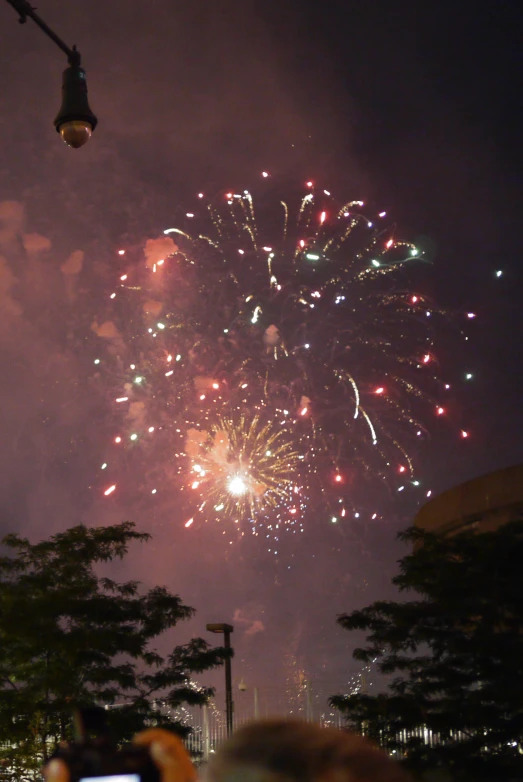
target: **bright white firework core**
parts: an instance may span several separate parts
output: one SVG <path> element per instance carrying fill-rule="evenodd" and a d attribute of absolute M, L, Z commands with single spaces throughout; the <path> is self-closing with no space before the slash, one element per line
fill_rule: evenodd
<path fill-rule="evenodd" d="M 230 478 L 228 482 L 227 487 L 228 491 L 233 495 L 237 496 L 241 496 L 247 492 L 247 485 L 243 477 L 239 475 L 235 475 Z"/>

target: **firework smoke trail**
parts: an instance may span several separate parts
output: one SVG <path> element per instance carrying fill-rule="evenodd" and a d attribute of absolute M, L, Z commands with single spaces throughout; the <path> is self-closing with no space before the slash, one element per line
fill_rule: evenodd
<path fill-rule="evenodd" d="M 183 227 L 166 228 L 164 238 L 146 242 L 145 260 L 120 251 L 123 266 L 113 289 L 105 319 L 92 326 L 106 350 L 100 368 L 113 390 L 118 423 L 104 468 L 108 470 L 104 493 L 133 490 L 176 493 L 186 513 L 186 526 L 225 518 L 257 534 L 259 524 L 299 531 L 308 508 L 322 509 L 333 523 L 358 513 L 355 505 L 356 487 L 384 484 L 394 491 L 418 487 L 410 451 L 428 432 L 422 420 L 447 413 L 440 399 L 446 388 L 436 375 L 435 342 L 439 312 L 424 296 L 409 290 L 404 267 L 423 258 L 423 253 L 410 243 L 399 240 L 385 213 L 369 214 L 361 200 L 338 204 L 327 190 L 318 191 L 308 182 L 305 195 L 255 201 L 250 192 L 228 193 L 209 202 L 199 193 L 196 207 L 185 215 Z"/>

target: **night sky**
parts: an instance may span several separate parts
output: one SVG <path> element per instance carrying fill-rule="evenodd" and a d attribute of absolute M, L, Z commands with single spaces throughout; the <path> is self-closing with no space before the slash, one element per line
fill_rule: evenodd
<path fill-rule="evenodd" d="M 93 487 L 109 411 L 102 396 L 91 387 L 82 341 L 97 306 L 96 299 L 111 278 L 116 250 L 156 237 L 181 214 L 193 193 L 250 187 L 264 169 L 282 181 L 317 180 L 341 197 L 371 199 L 392 214 L 404 235 L 426 247 L 432 263 L 424 269 L 418 283 L 449 312 L 476 312 L 467 343 L 449 338 L 440 356 L 442 374 L 450 379 L 456 421 L 465 422 L 471 436 L 464 444 L 448 429 L 437 428 L 420 456 L 425 481 L 435 492 L 485 472 L 522 461 L 521 342 L 522 64 L 521 59 L 522 13 L 515 2 L 312 2 L 193 2 L 185 6 L 161 0 L 140 3 L 46 0 L 37 11 L 69 44 L 77 43 L 87 72 L 90 103 L 100 122 L 89 145 L 75 152 L 63 144 L 51 124 L 59 106 L 63 56 L 31 22 L 19 27 L 14 10 L 0 0 L 0 405 L 2 444 L 0 451 L 0 528 L 39 539 L 80 522 L 96 525 L 131 519 L 155 538 L 115 573 L 169 586 L 198 610 L 196 618 L 177 638 L 200 632 L 207 621 L 234 621 L 235 676 L 274 693 L 286 681 L 293 661 L 316 681 L 317 691 L 336 692 L 357 666 L 350 658 L 353 639 L 335 629 L 335 614 L 393 594 L 388 583 L 401 549 L 393 538 L 416 508 L 392 507 L 375 527 L 350 524 L 336 534 L 315 529 L 277 564 L 254 546 L 226 550 L 212 530 L 189 536 L 176 516 L 176 501 L 153 515 L 115 498 L 102 502 Z M 76 311 L 75 298 L 91 301 L 88 310 Z M 76 276 L 79 263 L 84 269 L 80 293 Z"/>

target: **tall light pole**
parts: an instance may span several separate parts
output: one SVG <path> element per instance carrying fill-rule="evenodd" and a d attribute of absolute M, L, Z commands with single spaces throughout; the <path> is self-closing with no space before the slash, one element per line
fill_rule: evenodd
<path fill-rule="evenodd" d="M 35 23 L 67 56 L 69 67 L 63 72 L 62 93 L 62 104 L 59 112 L 54 121 L 55 128 L 67 145 L 74 148 L 78 148 L 84 145 L 89 139 L 97 124 L 97 118 L 91 110 L 88 103 L 86 77 L 85 71 L 81 66 L 81 57 L 75 45 L 71 49 L 60 38 L 39 16 L 27 0 L 6 0 L 18 14 L 20 24 L 26 23 L 27 18 L 31 18 Z"/>
<path fill-rule="evenodd" d="M 230 652 L 225 661 L 225 684 L 226 706 L 226 716 L 227 736 L 231 735 L 233 728 L 233 711 L 232 688 L 231 659 L 232 653 L 232 649 L 230 641 L 230 635 L 233 631 L 233 626 L 225 623 L 206 624 L 207 631 L 219 634 L 223 634 L 224 638 L 224 648 Z"/>
<path fill-rule="evenodd" d="M 253 690 L 253 694 L 254 698 L 253 703 L 253 716 L 256 721 L 259 717 L 259 688 L 254 686 Z M 247 691 L 247 686 L 242 678 L 237 688 L 242 692 Z"/>

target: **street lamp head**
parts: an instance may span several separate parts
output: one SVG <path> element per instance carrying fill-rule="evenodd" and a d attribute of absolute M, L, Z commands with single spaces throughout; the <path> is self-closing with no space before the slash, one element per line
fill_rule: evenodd
<path fill-rule="evenodd" d="M 67 145 L 73 148 L 78 148 L 84 145 L 89 139 L 97 124 L 97 119 L 91 110 L 88 103 L 85 70 L 78 64 L 74 63 L 63 72 L 62 95 L 62 104 L 59 112 L 53 123 Z"/>
<path fill-rule="evenodd" d="M 207 624 L 206 627 L 207 631 L 215 633 L 226 633 L 224 632 L 233 633 L 233 626 L 225 623 L 213 623 L 211 624 Z"/>
<path fill-rule="evenodd" d="M 77 120 L 75 121 L 68 121 L 61 123 L 57 129 L 65 143 L 72 148 L 78 148 L 86 144 L 92 134 L 92 125 L 84 120 Z"/>

